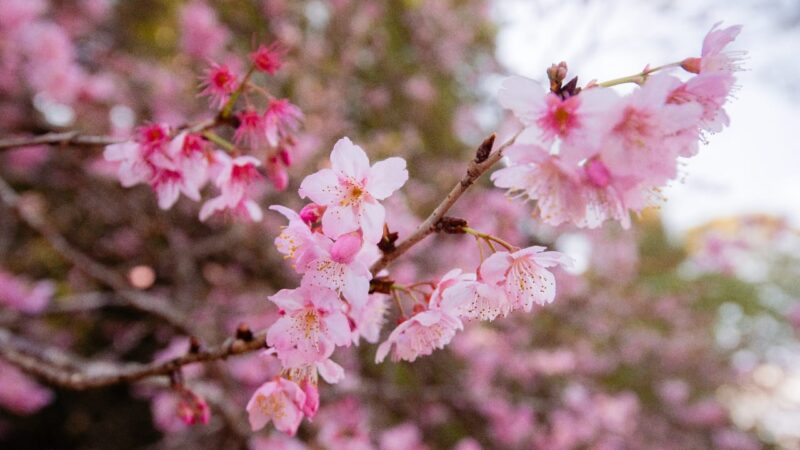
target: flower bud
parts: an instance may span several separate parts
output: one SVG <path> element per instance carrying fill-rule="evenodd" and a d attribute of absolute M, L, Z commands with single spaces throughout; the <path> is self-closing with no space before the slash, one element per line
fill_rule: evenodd
<path fill-rule="evenodd" d="M 360 233 L 355 232 L 353 233 L 346 234 L 337 239 L 331 248 L 331 257 L 335 262 L 347 264 L 352 261 L 361 248 L 363 241 Z"/>

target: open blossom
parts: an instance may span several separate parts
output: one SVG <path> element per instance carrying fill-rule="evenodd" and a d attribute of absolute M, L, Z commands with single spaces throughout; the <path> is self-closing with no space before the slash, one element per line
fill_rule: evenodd
<path fill-rule="evenodd" d="M 677 78 L 664 74 L 651 77 L 644 86 L 623 99 L 607 111 L 611 127 L 602 145 L 601 155 L 604 162 L 613 174 L 621 176 L 635 176 L 652 185 L 660 185 L 676 176 L 677 170 L 676 158 L 685 146 L 698 141 L 698 125 L 703 109 L 695 103 L 668 103 L 668 98 L 679 82 Z"/>
<path fill-rule="evenodd" d="M 160 124 L 154 124 L 139 129 L 134 140 L 107 146 L 103 154 L 106 160 L 119 163 L 118 174 L 121 183 L 125 188 L 141 183 L 149 183 L 156 193 L 160 209 L 170 209 L 177 201 L 181 193 L 195 201 L 200 201 L 200 190 L 207 180 L 207 163 L 203 141 L 199 136 L 183 132 L 170 140 L 168 127 Z"/>
<path fill-rule="evenodd" d="M 228 210 L 257 222 L 263 218 L 263 212 L 257 203 L 248 197 L 249 186 L 259 175 L 257 169 L 260 163 L 256 158 L 249 156 L 240 156 L 232 158 L 224 152 L 218 150 L 215 154 L 215 162 L 221 166 L 219 173 L 214 181 L 215 185 L 220 189 L 220 195 L 207 201 L 200 210 L 200 220 L 205 220 L 216 212 Z"/>
<path fill-rule="evenodd" d="M 251 54 L 251 60 L 257 69 L 268 74 L 273 75 L 280 69 L 283 64 L 282 60 L 284 51 L 279 43 L 275 42 L 268 46 L 260 45 L 258 49 Z"/>
<path fill-rule="evenodd" d="M 572 264 L 571 259 L 562 253 L 551 251 L 544 251 L 545 247 L 533 246 L 511 253 L 504 251 L 495 253 L 484 260 L 479 269 L 479 275 L 486 283 L 491 285 L 502 286 L 514 309 L 523 309 L 529 312 L 534 303 L 542 305 L 552 302 L 555 298 L 556 288 L 554 275 L 547 269 L 558 265 L 567 266 Z"/>
<path fill-rule="evenodd" d="M 355 304 L 351 306 L 349 316 L 356 325 L 354 340 L 357 343 L 359 336 L 362 337 L 369 343 L 377 343 L 382 328 L 386 322 L 386 314 L 389 309 L 388 296 L 380 293 L 369 294 L 367 301 L 362 305 Z"/>
<path fill-rule="evenodd" d="M 304 416 L 303 407 L 306 401 L 306 394 L 295 382 L 282 378 L 277 378 L 264 384 L 256 390 L 246 407 L 249 417 L 251 428 L 255 431 L 264 427 L 268 422 L 272 421 L 277 429 L 291 436 L 295 434 Z"/>
<path fill-rule="evenodd" d="M 447 309 L 451 308 L 457 311 L 458 317 L 469 320 L 493 320 L 500 315 L 507 316 L 512 306 L 502 289 L 496 285 L 488 284 L 478 280 L 475 273 L 464 273 L 459 269 L 454 269 L 443 276 L 432 293 L 430 301 L 432 305 L 439 305 Z"/>
<path fill-rule="evenodd" d="M 395 361 L 404 360 L 412 362 L 419 356 L 429 355 L 436 349 L 442 349 L 451 341 L 457 331 L 463 329 L 463 324 L 457 316 L 457 310 L 449 305 L 438 307 L 434 305 L 429 309 L 418 313 L 407 319 L 396 327 L 385 341 L 377 348 L 375 363 L 381 363 L 391 351 L 391 359 Z"/>
<path fill-rule="evenodd" d="M 322 234 L 312 230 L 308 221 L 303 218 L 304 212 L 307 218 L 311 208 L 303 208 L 299 214 L 292 210 L 281 205 L 272 205 L 268 209 L 278 212 L 288 219 L 289 223 L 283 228 L 281 232 L 274 240 L 275 246 L 284 257 L 293 261 L 293 266 L 300 274 L 304 271 L 308 264 L 320 255 L 320 249 L 327 244 L 324 242 L 330 239 Z"/>
<path fill-rule="evenodd" d="M 271 146 L 276 147 L 280 144 L 282 140 L 290 136 L 300 125 L 303 115 L 300 109 L 285 99 L 270 100 L 263 117 L 264 129 L 267 141 Z"/>
<path fill-rule="evenodd" d="M 265 133 L 263 117 L 254 109 L 250 108 L 246 108 L 238 114 L 239 121 L 239 125 L 236 130 L 234 136 L 234 140 L 237 145 L 243 142 L 253 148 L 257 148 L 261 146 L 264 141 L 264 137 Z"/>
<path fill-rule="evenodd" d="M 682 67 L 689 72 L 700 73 L 724 72 L 729 74 L 741 70 L 741 60 L 746 53 L 741 52 L 726 50 L 727 45 L 734 41 L 742 29 L 742 25 L 736 25 L 722 29 L 718 29 L 722 22 L 716 22 L 712 27 L 704 39 L 700 58 L 688 58 L 682 62 Z"/>
<path fill-rule="evenodd" d="M 381 239 L 385 217 L 384 207 L 377 201 L 386 199 L 395 191 L 404 185 L 408 178 L 405 160 L 396 156 L 379 162 L 370 167 L 368 158 L 365 152 L 347 138 L 342 138 L 336 143 L 330 157 L 332 168 L 321 170 L 308 176 L 303 180 L 299 192 L 302 198 L 307 197 L 318 204 L 327 206 L 322 218 L 323 232 L 333 238 L 361 229 L 365 242 L 376 243 Z"/>
<path fill-rule="evenodd" d="M 570 161 L 577 162 L 597 150 L 599 143 L 596 139 L 605 125 L 604 115 L 607 109 L 617 101 L 618 96 L 611 89 L 597 88 L 584 91 L 580 94 L 564 98 L 545 89 L 534 80 L 518 76 L 512 76 L 505 80 L 498 94 L 498 100 L 502 106 L 512 111 L 522 124 L 538 131 L 540 141 L 544 144 L 551 144 L 557 137 L 561 142 L 560 151 L 563 157 L 569 157 Z"/>
<path fill-rule="evenodd" d="M 343 311 L 343 305 L 334 291 L 320 287 L 302 286 L 293 290 L 284 289 L 268 298 L 280 308 L 279 312 L 282 317 L 271 326 L 267 334 L 267 344 L 275 348 L 278 357 L 285 368 L 307 366 L 326 359 L 332 354 L 336 346 L 348 346 L 351 341 L 351 330 L 348 320 Z"/>
<path fill-rule="evenodd" d="M 212 106 L 220 108 L 227 102 L 231 94 L 235 91 L 238 86 L 238 78 L 228 65 L 222 64 L 212 63 L 205 73 L 203 81 L 203 90 L 200 94 L 210 97 Z"/>
<path fill-rule="evenodd" d="M 369 289 L 369 283 L 372 277 L 368 267 L 364 260 L 358 256 L 361 251 L 363 242 L 359 233 L 350 233 L 339 237 L 335 242 L 323 242 L 317 253 L 317 257 L 306 265 L 303 271 L 304 275 L 302 282 L 304 285 L 321 287 L 333 290 L 343 295 L 350 304 L 362 305 L 366 303 Z"/>
<path fill-rule="evenodd" d="M 626 229 L 630 223 L 629 209 L 642 203 L 639 197 L 638 183 L 630 178 L 612 179 L 609 171 L 603 162 L 594 158 L 587 161 L 582 167 L 565 163 L 560 157 L 549 154 L 546 149 L 535 145 L 518 144 L 506 150 L 506 155 L 511 162 L 510 166 L 494 172 L 491 177 L 495 185 L 536 201 L 533 215 L 547 224 L 555 226 L 565 222 L 571 222 L 580 227 L 595 228 L 608 219 L 618 220 Z"/>

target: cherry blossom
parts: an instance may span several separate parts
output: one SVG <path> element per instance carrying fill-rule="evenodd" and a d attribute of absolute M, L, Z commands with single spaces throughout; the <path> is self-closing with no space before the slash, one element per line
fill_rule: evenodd
<path fill-rule="evenodd" d="M 215 162 L 220 166 L 219 172 L 213 183 L 220 189 L 220 195 L 207 201 L 200 210 L 200 220 L 206 220 L 214 213 L 227 210 L 256 222 L 262 220 L 263 212 L 257 203 L 248 197 L 248 188 L 259 175 L 257 169 L 260 164 L 258 160 L 251 156 L 239 156 L 232 158 L 222 151 L 217 151 L 214 156 Z"/>
<path fill-rule="evenodd" d="M 405 360 L 411 362 L 415 361 L 417 357 L 429 355 L 436 349 L 443 349 L 452 339 L 458 330 L 463 329 L 463 323 L 456 317 L 457 312 L 452 308 L 446 309 L 432 308 L 416 314 L 404 321 L 393 330 L 387 339 L 377 349 L 375 361 L 380 364 L 391 351 L 391 361 Z"/>
<path fill-rule="evenodd" d="M 257 389 L 246 406 L 251 427 L 255 431 L 261 429 L 268 423 L 272 421 L 277 429 L 291 436 L 295 435 L 304 415 L 303 410 L 306 400 L 306 394 L 297 384 L 289 380 L 280 377 L 265 383 Z"/>
<path fill-rule="evenodd" d="M 264 114 L 263 119 L 263 126 L 267 141 L 271 146 L 276 147 L 293 132 L 297 130 L 303 118 L 303 114 L 298 107 L 292 104 L 286 99 L 278 99 L 270 101 Z"/>
<path fill-rule="evenodd" d="M 251 60 L 257 69 L 268 74 L 273 75 L 280 69 L 283 64 L 282 58 L 284 51 L 279 43 L 275 42 L 268 46 L 260 45 L 258 49 L 251 54 Z"/>
<path fill-rule="evenodd" d="M 228 100 L 231 94 L 235 91 L 238 86 L 238 78 L 228 65 L 222 64 L 212 63 L 205 73 L 203 84 L 204 88 L 201 94 L 210 97 L 212 106 L 220 109 Z"/>
<path fill-rule="evenodd" d="M 380 240 L 385 217 L 384 207 L 377 201 L 386 199 L 395 191 L 404 185 L 409 176 L 403 158 L 394 157 L 378 162 L 370 167 L 368 158 L 365 152 L 347 138 L 342 138 L 336 143 L 330 157 L 332 168 L 321 170 L 308 176 L 303 180 L 299 192 L 302 198 L 309 198 L 314 202 L 327 207 L 322 219 L 324 233 L 333 238 L 361 229 L 365 242 L 376 243 Z"/>
<path fill-rule="evenodd" d="M 351 341 L 351 329 L 341 303 L 336 293 L 329 289 L 305 285 L 292 290 L 284 289 L 268 298 L 280 308 L 281 318 L 270 327 L 267 336 L 267 344 L 274 348 L 284 367 L 302 367 L 324 360 L 332 354 L 336 346 L 348 346 Z"/>
<path fill-rule="evenodd" d="M 501 286 L 511 303 L 514 309 L 521 309 L 530 312 L 534 303 L 542 305 L 553 302 L 555 295 L 555 278 L 548 268 L 560 265 L 567 266 L 572 264 L 571 259 L 562 253 L 551 251 L 545 251 L 545 247 L 533 246 L 510 253 L 505 251 L 495 253 L 487 258 L 481 265 L 479 269 L 479 275 L 487 284 Z"/>

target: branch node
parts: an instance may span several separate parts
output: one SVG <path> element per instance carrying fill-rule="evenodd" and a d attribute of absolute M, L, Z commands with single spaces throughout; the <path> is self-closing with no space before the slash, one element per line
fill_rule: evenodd
<path fill-rule="evenodd" d="M 487 160 L 491 153 L 497 134 L 493 133 L 481 143 L 476 152 L 475 160 L 474 160 L 477 165 Z"/>

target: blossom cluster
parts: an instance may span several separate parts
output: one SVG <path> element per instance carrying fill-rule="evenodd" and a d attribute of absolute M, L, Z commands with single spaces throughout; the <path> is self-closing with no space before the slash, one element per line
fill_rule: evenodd
<path fill-rule="evenodd" d="M 219 111 L 211 125 L 177 128 L 159 122 L 139 127 L 130 140 L 107 146 L 104 154 L 105 160 L 118 164 L 118 177 L 123 186 L 128 187 L 144 183 L 150 185 L 156 193 L 160 209 L 170 209 L 182 194 L 193 201 L 201 201 L 201 191 L 207 183 L 212 182 L 220 194 L 206 201 L 200 211 L 199 218 L 204 221 L 217 212 L 227 212 L 258 222 L 263 218 L 263 211 L 252 198 L 255 182 L 260 176 L 259 168 L 264 160 L 267 176 L 277 190 L 284 190 L 288 184 L 287 168 L 292 164 L 291 151 L 294 145 L 294 135 L 304 117 L 300 109 L 285 99 L 278 99 L 248 80 L 256 70 L 273 76 L 281 66 L 283 49 L 276 43 L 269 46 L 260 46 L 251 56 L 251 69 L 245 76 L 238 75 L 228 64 L 211 63 L 204 76 L 202 95 L 209 97 L 212 108 Z M 252 90 L 266 97 L 266 106 L 263 114 L 252 106 L 248 106 L 234 116 L 232 110 L 238 98 L 243 95 L 247 97 Z M 235 127 L 232 143 L 209 130 L 222 122 Z M 249 149 L 249 154 L 241 154 L 243 149 Z"/>
<path fill-rule="evenodd" d="M 639 74 L 604 83 L 590 83 L 582 89 L 577 86 L 577 77 L 562 85 L 567 76 L 566 64 L 553 65 L 548 71 L 551 89 L 544 89 L 533 80 L 517 76 L 507 79 L 499 94 L 499 102 L 512 112 L 525 127 L 518 144 L 507 151 L 509 166 L 493 174 L 492 178 L 496 186 L 535 201 L 533 216 L 550 225 L 571 223 L 579 227 L 595 228 L 607 220 L 616 220 L 626 228 L 630 226 L 630 211 L 638 212 L 658 200 L 660 188 L 678 176 L 678 159 L 694 156 L 705 135 L 718 132 L 730 122 L 723 108 L 735 85 L 734 73 L 740 69 L 742 53 L 726 50 L 726 46 L 739 34 L 741 25 L 720 29 L 717 23 L 704 39 L 701 56 L 657 68 L 647 68 Z M 634 82 L 641 87 L 622 97 L 609 87 L 625 82 Z M 693 74 L 687 81 L 666 73 L 650 74 L 678 66 Z"/>
<path fill-rule="evenodd" d="M 272 420 L 278 429 L 293 435 L 304 417 L 313 418 L 319 407 L 318 376 L 333 384 L 344 377 L 344 369 L 330 359 L 336 347 L 356 346 L 362 338 L 371 343 L 378 342 L 386 318 L 388 293 L 394 296 L 399 308 L 398 325 L 377 349 L 375 361 L 380 364 L 390 353 L 393 361 L 411 361 L 445 347 L 468 320 L 492 320 L 516 310 L 532 311 L 533 305 L 551 303 L 555 296 L 555 278 L 548 268 L 569 264 L 569 257 L 538 246 L 518 250 L 496 237 L 481 235 L 493 250 L 492 240 L 505 246 L 507 251 L 497 251 L 483 261 L 474 273 L 465 273 L 460 269 L 452 269 L 436 283 L 419 283 L 432 288 L 430 292 L 411 286 L 390 285 L 384 293 L 371 288 L 371 266 L 381 256 L 378 244 L 385 235 L 385 208 L 381 203 L 404 185 L 409 177 L 403 158 L 393 157 L 371 165 L 365 152 L 346 137 L 335 144 L 330 157 L 331 167 L 307 176 L 300 186 L 299 195 L 312 201 L 297 212 L 280 205 L 270 207 L 285 216 L 289 223 L 275 240 L 276 247 L 302 276 L 299 288 L 282 290 L 268 298 L 279 308 L 280 317 L 269 329 L 266 339 L 269 349 L 266 353 L 278 357 L 283 368 L 281 375 L 267 382 L 256 391 L 247 406 L 252 427 L 257 430 Z M 402 291 L 414 302 L 411 316 L 406 316 L 397 291 Z"/>

